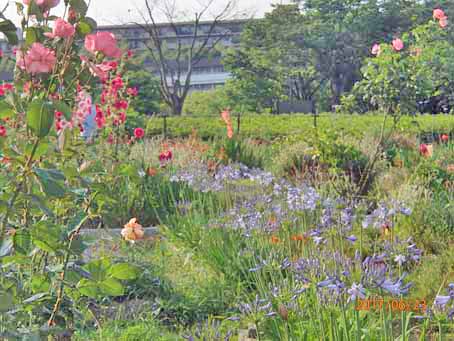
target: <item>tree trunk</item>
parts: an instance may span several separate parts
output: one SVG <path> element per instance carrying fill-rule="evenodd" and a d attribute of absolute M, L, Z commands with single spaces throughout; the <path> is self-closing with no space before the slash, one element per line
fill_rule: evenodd
<path fill-rule="evenodd" d="M 177 97 L 174 97 L 173 99 L 171 108 L 173 117 L 174 116 L 180 116 L 182 115 L 183 105 L 184 101 L 181 99 Z"/>

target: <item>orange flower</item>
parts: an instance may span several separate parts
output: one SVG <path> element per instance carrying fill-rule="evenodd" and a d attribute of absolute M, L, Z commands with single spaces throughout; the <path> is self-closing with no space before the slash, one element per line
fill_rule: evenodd
<path fill-rule="evenodd" d="M 280 239 L 276 236 L 275 235 L 271 236 L 270 240 L 272 244 L 276 244 L 280 243 Z"/>
<path fill-rule="evenodd" d="M 142 227 L 143 226 L 138 223 L 136 218 L 132 218 L 124 227 L 121 232 L 121 234 L 125 240 L 130 241 L 134 241 L 138 240 L 143 239 L 144 235 L 144 232 Z"/>
<path fill-rule="evenodd" d="M 452 173 L 454 173 L 454 164 L 451 164 L 447 166 L 447 172 Z"/>
<path fill-rule="evenodd" d="M 222 119 L 223 119 L 226 124 L 227 125 L 231 124 L 230 115 L 230 114 L 229 110 L 224 110 L 221 114 Z"/>
<path fill-rule="evenodd" d="M 228 124 L 227 127 L 227 137 L 230 139 L 234 138 L 233 137 L 234 131 L 233 133 L 233 128 L 231 124 Z"/>
<path fill-rule="evenodd" d="M 147 170 L 147 172 L 148 176 L 152 177 L 156 175 L 157 175 L 158 171 L 157 169 L 153 167 L 149 167 Z"/>
<path fill-rule="evenodd" d="M 221 117 L 225 123 L 227 127 L 227 135 L 230 140 L 233 136 L 233 127 L 231 121 L 230 114 L 229 110 L 225 110 L 221 113 Z"/>

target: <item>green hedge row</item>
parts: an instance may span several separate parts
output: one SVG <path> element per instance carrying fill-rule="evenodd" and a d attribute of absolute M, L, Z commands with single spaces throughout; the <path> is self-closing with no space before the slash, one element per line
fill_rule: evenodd
<path fill-rule="evenodd" d="M 249 114 L 241 116 L 240 131 L 242 136 L 257 138 L 272 139 L 283 136 L 313 133 L 313 116 L 305 114 L 285 114 L 279 115 L 257 114 Z M 319 115 L 317 119 L 317 126 L 324 131 L 330 130 L 351 135 L 361 135 L 369 133 L 377 133 L 381 128 L 383 121 L 383 116 L 378 114 L 357 115 L 337 114 L 328 113 Z M 180 117 L 166 117 L 167 137 L 188 137 L 195 128 L 199 137 L 206 139 L 222 136 L 226 134 L 225 124 L 219 116 L 184 116 Z M 447 133 L 454 132 L 454 115 L 421 115 L 415 117 L 405 116 L 400 119 L 398 126 L 399 131 L 411 134 L 428 133 Z M 154 136 L 163 134 L 165 120 L 161 117 L 151 117 L 147 123 L 147 136 Z M 232 120 L 235 131 L 237 130 L 237 118 L 233 115 Z M 387 118 L 386 127 L 390 127 L 392 123 L 392 118 Z"/>

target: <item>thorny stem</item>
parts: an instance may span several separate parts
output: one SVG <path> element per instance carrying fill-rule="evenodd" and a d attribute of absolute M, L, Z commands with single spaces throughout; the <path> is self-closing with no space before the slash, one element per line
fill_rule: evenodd
<path fill-rule="evenodd" d="M 48 326 L 53 326 L 57 314 L 61 305 L 63 298 L 65 282 L 66 272 L 70 258 L 72 244 L 75 238 L 78 236 L 83 225 L 90 218 L 90 215 L 86 215 L 79 223 L 76 229 L 70 233 L 68 246 L 64 261 L 63 267 L 63 271 L 61 275 L 61 280 L 60 285 L 58 290 L 57 299 L 48 322 Z M 84 213 L 87 214 L 91 205 L 97 194 L 97 192 L 87 203 Z"/>
<path fill-rule="evenodd" d="M 22 173 L 20 177 L 23 178 L 16 186 L 13 196 L 9 202 L 7 210 L 2 220 L 0 228 L 0 239 L 4 236 L 5 231 L 7 222 L 12 209 L 23 186 L 26 180 L 26 176 L 30 169 L 30 167 L 33 161 L 33 158 L 36 153 L 38 146 L 40 142 L 39 136 L 36 140 L 31 153 L 29 157 Z"/>

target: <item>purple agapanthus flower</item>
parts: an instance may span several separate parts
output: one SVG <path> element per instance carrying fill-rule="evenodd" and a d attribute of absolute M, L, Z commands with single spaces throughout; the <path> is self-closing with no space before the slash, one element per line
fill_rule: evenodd
<path fill-rule="evenodd" d="M 347 290 L 347 293 L 350 295 L 347 302 L 354 301 L 359 297 L 361 299 L 365 299 L 366 295 L 366 292 L 363 286 L 360 284 L 353 283 L 350 289 Z"/>
<path fill-rule="evenodd" d="M 450 302 L 451 298 L 451 296 L 449 296 L 437 295 L 435 298 L 434 304 L 439 307 L 443 309 L 444 309 L 446 305 Z"/>

